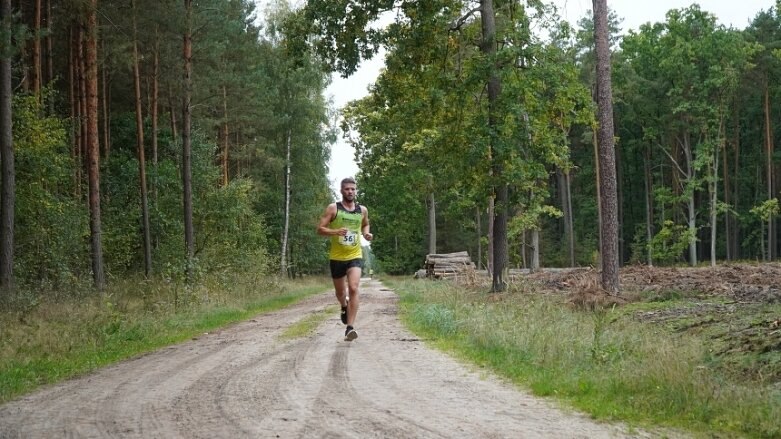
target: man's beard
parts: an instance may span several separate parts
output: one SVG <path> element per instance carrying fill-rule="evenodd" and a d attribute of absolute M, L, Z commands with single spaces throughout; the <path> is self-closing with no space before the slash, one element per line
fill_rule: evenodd
<path fill-rule="evenodd" d="M 343 197 L 345 201 L 350 201 L 350 202 L 354 201 L 355 195 L 351 194 L 346 194 L 348 195 L 344 195 Z"/>

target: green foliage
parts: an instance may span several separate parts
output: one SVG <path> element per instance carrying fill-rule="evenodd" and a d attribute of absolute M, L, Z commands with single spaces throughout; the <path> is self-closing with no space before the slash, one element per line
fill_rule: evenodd
<path fill-rule="evenodd" d="M 252 273 L 256 276 L 267 274 L 269 266 L 268 250 L 266 236 L 266 228 L 261 217 L 256 214 L 252 208 L 252 197 L 253 183 L 248 180 L 234 180 L 227 186 L 214 189 L 206 193 L 198 210 L 198 218 L 196 222 L 201 240 L 198 244 L 197 258 L 208 272 L 229 272 Z"/>
<path fill-rule="evenodd" d="M 439 252 L 467 250 L 475 257 L 488 225 L 487 205 L 495 186 L 509 184 L 509 213 L 511 259 L 520 265 L 522 232 L 534 228 L 540 230 L 542 264 L 569 264 L 563 220 L 539 214 L 542 206 L 564 212 L 552 173 L 567 170 L 571 175 L 576 264 L 589 264 L 599 241 L 593 146 L 593 55 L 590 16 L 575 30 L 538 2 L 522 7 L 512 2 L 496 2 L 496 54 L 486 57 L 475 44 L 483 36 L 479 14 L 468 1 L 391 2 L 384 0 L 313 1 L 294 12 L 286 2 L 275 1 L 257 18 L 255 3 L 248 0 L 207 0 L 194 4 L 193 134 L 196 241 L 200 273 L 273 267 L 282 241 L 285 169 L 290 164 L 292 179 L 288 259 L 293 273 L 318 273 L 327 267 L 326 245 L 314 232 L 315 221 L 331 198 L 327 173 L 334 119 L 324 94 L 330 70 L 348 74 L 382 45 L 388 49 L 385 68 L 367 97 L 348 106 L 343 120 L 359 159 L 361 200 L 371 208 L 377 264 L 396 274 L 418 269 L 427 250 L 429 195 L 436 195 Z M 639 259 L 646 240 L 638 227 L 647 220 L 643 199 L 653 191 L 649 215 L 662 253 L 675 253 L 665 221 L 681 224 L 695 218 L 700 255 L 711 239 L 702 222 L 717 187 L 715 206 L 720 223 L 716 223 L 718 257 L 726 256 L 722 229 L 738 239 L 732 257 L 755 258 L 764 251 L 762 213 L 751 211 L 767 197 L 764 108 L 766 90 L 772 124 L 781 98 L 780 21 L 777 6 L 761 12 L 744 32 L 721 26 L 713 16 L 695 4 L 621 36 L 618 16 L 611 16 L 616 127 L 622 204 L 620 223 L 625 260 Z M 108 1 L 101 4 L 101 27 L 99 58 L 109 119 L 111 143 L 108 157 L 101 157 L 104 256 L 112 279 L 138 272 L 143 267 L 131 55 L 134 17 L 137 22 L 145 134 L 154 271 L 177 278 L 183 259 L 179 133 L 169 124 L 180 116 L 182 3 L 164 0 L 130 10 L 128 3 Z M 75 180 L 80 165 L 70 157 L 76 121 L 68 122 L 68 20 L 83 12 L 80 4 L 66 2 L 57 12 L 67 19 L 43 31 L 54 36 L 53 61 L 56 75 L 40 106 L 15 104 L 17 164 L 16 272 L 22 283 L 79 284 L 90 272 L 85 182 Z M 158 165 L 151 164 L 151 90 L 155 57 L 158 61 Z M 502 92 L 493 106 L 494 124 L 491 128 L 484 83 L 493 72 L 501 79 Z M 397 19 L 384 28 L 369 24 L 385 10 L 394 9 Z M 29 37 L 24 16 L 14 17 L 16 42 Z M 223 187 L 219 162 L 227 147 L 229 184 Z M 21 91 L 22 70 L 14 70 L 14 91 Z M 288 132 L 292 148 L 290 162 L 284 157 Z M 781 153 L 777 148 L 771 162 L 777 164 Z"/>
<path fill-rule="evenodd" d="M 779 215 L 779 202 L 777 198 L 771 198 L 773 199 L 766 200 L 760 204 L 750 209 L 750 213 L 754 215 L 760 219 L 766 221 L 770 219 Z"/>
<path fill-rule="evenodd" d="M 636 224 L 635 231 L 630 248 L 631 252 L 629 260 L 631 264 L 643 264 L 648 262 L 648 249 L 651 244 L 648 240 L 645 224 Z"/>
<path fill-rule="evenodd" d="M 686 226 L 675 224 L 672 220 L 667 220 L 659 231 L 655 234 L 650 243 L 652 258 L 662 264 L 667 264 L 679 261 L 682 257 L 684 251 L 688 246 L 691 239 L 696 235 L 696 231 L 691 229 Z"/>
<path fill-rule="evenodd" d="M 589 123 L 593 119 L 588 91 L 578 83 L 578 68 L 566 62 L 571 53 L 567 47 L 568 28 L 558 28 L 559 41 L 546 45 L 529 32 L 530 21 L 545 26 L 547 22 L 507 3 L 497 6 L 497 39 L 508 42 L 491 58 L 475 50 L 472 44 L 482 34 L 477 16 L 466 18 L 455 33 L 451 27 L 463 9 L 461 1 L 402 6 L 403 17 L 385 29 L 389 50 L 385 68 L 369 96 L 348 106 L 345 116 L 344 131 L 358 133 L 351 138 L 360 162 L 360 187 L 373 211 L 373 221 L 379 230 L 393 231 L 390 236 L 379 234 L 373 247 L 384 268 L 394 271 L 418 269 L 428 245 L 427 200 L 434 193 L 437 206 L 438 252 L 474 249 L 485 231 L 476 229 L 475 213 L 484 211 L 494 186 L 509 185 L 511 205 L 497 207 L 530 219 L 522 227 L 539 227 L 539 215 L 546 208 L 548 166 L 569 167 L 568 132 L 575 123 Z M 489 106 L 483 91 L 490 73 L 500 76 L 503 91 L 492 109 L 494 125 L 489 129 Z M 314 2 L 311 7 L 327 14 L 316 26 L 339 19 L 340 11 L 324 11 L 322 3 Z M 326 30 L 325 41 L 342 37 L 342 28 Z M 375 2 L 360 3 L 360 14 L 372 15 Z M 480 213 L 486 225 L 491 219 Z M 340 60 L 348 64 L 352 58 Z"/>
<path fill-rule="evenodd" d="M 86 205 L 73 195 L 78 191 L 74 177 L 77 164 L 71 159 L 67 139 L 66 122 L 55 117 L 41 116 L 41 108 L 33 96 L 18 96 L 13 103 L 13 115 L 16 175 L 15 238 L 15 272 L 20 284 L 48 283 L 61 288 L 78 284 L 77 278 L 88 273 L 89 267 L 87 243 L 88 231 L 88 216 Z"/>

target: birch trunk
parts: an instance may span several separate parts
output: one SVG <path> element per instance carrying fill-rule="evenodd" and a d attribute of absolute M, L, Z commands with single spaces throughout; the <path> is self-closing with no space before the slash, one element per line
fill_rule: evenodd
<path fill-rule="evenodd" d="M 714 148 L 714 149 L 714 156 L 711 165 L 711 175 L 709 181 L 710 203 L 711 244 L 711 252 L 710 263 L 711 267 L 716 267 L 716 250 L 717 228 L 717 219 L 718 187 L 717 180 L 719 164 L 719 147 Z"/>
<path fill-rule="evenodd" d="M 286 134 L 286 149 L 285 172 L 285 182 L 283 230 L 281 240 L 280 265 L 280 275 L 285 276 L 288 268 L 287 259 L 287 253 L 290 218 L 291 175 L 291 160 L 292 138 L 291 130 L 289 127 Z"/>
<path fill-rule="evenodd" d="M 688 228 L 691 234 L 689 241 L 689 261 L 691 266 L 696 266 L 698 262 L 696 243 L 697 240 L 696 235 L 696 215 L 695 192 L 691 190 L 687 201 L 688 217 Z M 683 151 L 686 159 L 686 184 L 693 184 L 694 179 L 693 158 L 689 135 L 687 132 L 684 137 Z"/>
<path fill-rule="evenodd" d="M 429 196 L 429 213 L 428 217 L 429 221 L 429 237 L 428 254 L 437 254 L 437 240 L 436 217 L 436 208 L 434 194 L 432 191 Z"/>
<path fill-rule="evenodd" d="M 476 207 L 476 225 L 477 247 L 477 265 L 478 269 L 481 269 L 483 264 L 482 261 L 482 236 L 481 217 L 481 213 L 479 207 Z"/>

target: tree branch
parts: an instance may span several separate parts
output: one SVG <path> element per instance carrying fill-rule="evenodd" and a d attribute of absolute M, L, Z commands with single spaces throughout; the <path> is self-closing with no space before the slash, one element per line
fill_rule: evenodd
<path fill-rule="evenodd" d="M 671 161 L 672 163 L 675 167 L 680 173 L 683 176 L 689 177 L 686 172 L 682 169 L 678 162 L 674 159 L 672 155 L 660 145 L 660 150 L 665 153 Z"/>
<path fill-rule="evenodd" d="M 454 23 L 450 27 L 449 31 L 458 31 L 473 14 L 481 10 L 480 6 L 474 8 L 461 17 Z"/>

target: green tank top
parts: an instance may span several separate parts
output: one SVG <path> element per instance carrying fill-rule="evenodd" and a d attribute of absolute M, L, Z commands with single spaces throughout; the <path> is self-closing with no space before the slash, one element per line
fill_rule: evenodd
<path fill-rule="evenodd" d="M 341 202 L 336 202 L 337 212 L 336 217 L 329 223 L 329 228 L 334 229 L 338 229 L 344 227 L 348 229 L 348 233 L 346 236 L 336 235 L 330 237 L 330 260 L 344 261 L 362 258 L 361 237 L 361 230 L 363 218 L 361 206 L 356 203 L 354 211 L 349 211 L 343 206 Z"/>

